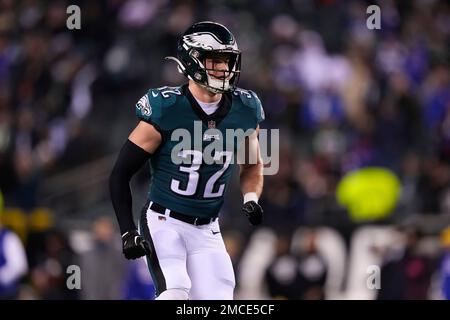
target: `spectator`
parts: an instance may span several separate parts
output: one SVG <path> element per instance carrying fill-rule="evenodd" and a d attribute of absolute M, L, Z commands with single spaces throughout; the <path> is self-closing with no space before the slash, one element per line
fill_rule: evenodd
<path fill-rule="evenodd" d="M 321 300 L 325 299 L 325 283 L 327 279 L 328 267 L 323 256 L 318 252 L 316 234 L 315 230 L 309 230 L 305 236 L 304 243 L 302 247 L 298 258 L 299 262 L 300 280 L 299 286 L 302 292 L 301 299 L 308 300 Z"/>
<path fill-rule="evenodd" d="M 134 261 L 130 261 L 128 264 L 128 274 L 125 279 L 124 298 L 126 300 L 154 300 L 156 291 L 155 287 L 149 273 L 147 264 L 143 257 Z"/>
<path fill-rule="evenodd" d="M 290 253 L 290 247 L 291 237 L 282 234 L 278 236 L 276 243 L 276 254 L 266 271 L 265 276 L 265 280 L 270 297 L 274 299 L 299 299 L 302 297 L 301 276 L 299 273 L 298 262 L 296 257 Z"/>
<path fill-rule="evenodd" d="M 81 256 L 81 263 L 80 267 L 82 275 L 82 288 L 81 293 L 83 299 L 96 300 L 94 299 L 111 300 L 121 299 L 122 295 L 121 288 L 125 273 L 125 262 L 120 251 L 120 244 L 116 241 L 114 229 L 111 218 L 104 216 L 98 218 L 94 221 L 92 229 L 94 238 L 93 248 Z"/>
<path fill-rule="evenodd" d="M 77 263 L 75 254 L 69 244 L 65 234 L 61 230 L 54 229 L 45 234 L 43 254 L 39 257 L 35 266 L 30 271 L 30 278 L 34 293 L 30 294 L 36 299 L 51 300 L 71 300 L 80 298 L 77 290 L 70 290 L 67 286 L 67 271 L 69 266 Z"/>
<path fill-rule="evenodd" d="M 446 300 L 450 300 L 450 227 L 448 227 L 442 231 L 441 236 L 441 243 L 443 247 L 444 251 L 440 272 L 442 284 L 442 292 L 443 296 Z"/>
<path fill-rule="evenodd" d="M 15 299 L 19 296 L 20 282 L 21 278 L 25 275 L 28 269 L 25 251 L 22 242 L 16 234 L 1 226 L 0 223 L 0 300 L 5 299 Z M 2 209 L 0 207 L 0 215 Z"/>
<path fill-rule="evenodd" d="M 428 297 L 428 293 L 432 271 L 431 268 L 431 263 L 428 258 L 421 254 L 418 248 L 418 244 L 421 239 L 421 233 L 415 229 L 404 230 L 404 234 L 406 241 L 405 249 L 400 252 L 390 252 L 386 257 L 381 269 L 381 288 L 378 293 L 378 300 L 404 299 L 411 300 L 426 300 Z"/>

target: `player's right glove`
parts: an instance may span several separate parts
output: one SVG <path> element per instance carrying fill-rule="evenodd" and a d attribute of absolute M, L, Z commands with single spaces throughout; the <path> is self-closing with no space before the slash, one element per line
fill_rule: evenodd
<path fill-rule="evenodd" d="M 123 253 L 127 259 L 136 259 L 141 257 L 145 255 L 150 255 L 151 251 L 150 247 L 147 241 L 140 236 L 136 230 L 131 230 L 126 232 L 122 235 L 123 249 Z"/>
<path fill-rule="evenodd" d="M 244 203 L 242 211 L 247 217 L 252 225 L 257 225 L 261 224 L 262 220 L 263 209 L 262 208 L 257 202 L 253 201 L 249 201 L 245 203 Z"/>

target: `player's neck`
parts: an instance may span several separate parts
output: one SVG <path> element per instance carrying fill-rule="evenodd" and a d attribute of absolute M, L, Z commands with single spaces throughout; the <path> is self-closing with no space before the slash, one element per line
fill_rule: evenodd
<path fill-rule="evenodd" d="M 222 95 L 221 93 L 214 93 L 209 91 L 205 88 L 199 85 L 192 81 L 189 81 L 189 89 L 193 96 L 198 100 L 205 103 L 211 103 L 219 101 L 221 99 Z"/>

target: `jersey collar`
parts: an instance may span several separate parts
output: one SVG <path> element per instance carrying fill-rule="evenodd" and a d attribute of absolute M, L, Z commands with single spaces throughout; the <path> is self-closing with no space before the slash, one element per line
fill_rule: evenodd
<path fill-rule="evenodd" d="M 189 89 L 188 84 L 184 84 L 181 89 L 183 94 L 187 99 L 189 103 L 193 110 L 202 121 L 207 125 L 209 121 L 214 121 L 217 126 L 226 116 L 229 112 L 231 108 L 232 100 L 231 93 L 227 92 L 222 94 L 222 97 L 219 103 L 218 109 L 213 113 L 209 115 L 205 113 L 192 94 Z"/>

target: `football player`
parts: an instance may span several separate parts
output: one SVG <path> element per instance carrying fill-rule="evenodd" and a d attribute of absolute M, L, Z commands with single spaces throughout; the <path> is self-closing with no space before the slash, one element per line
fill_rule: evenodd
<path fill-rule="evenodd" d="M 263 186 L 263 165 L 260 157 L 258 137 L 259 124 L 265 117 L 260 101 L 253 91 L 237 88 L 241 64 L 241 54 L 234 36 L 225 26 L 214 22 L 201 22 L 193 25 L 181 36 L 177 49 L 177 57 L 167 57 L 177 63 L 179 71 L 188 78 L 188 83 L 177 87 L 163 87 L 149 90 L 137 103 L 135 109 L 139 122 L 121 149 L 110 177 L 110 192 L 123 240 L 123 253 L 127 259 L 135 259 L 145 255 L 157 292 L 157 299 L 233 299 L 235 280 L 232 264 L 220 233 L 218 214 L 224 202 L 224 193 L 232 172 L 232 163 L 240 146 L 226 134 L 226 130 L 242 130 L 248 133 L 245 137 L 245 153 L 255 155 L 256 161 L 240 164 L 240 184 L 243 195 L 243 212 L 253 226 L 261 223 L 263 211 L 258 202 Z M 132 214 L 132 198 L 129 185 L 130 178 L 150 159 L 151 180 L 148 200 L 143 209 L 137 230 Z M 179 142 L 174 133 L 181 128 L 189 133 L 191 148 L 174 151 Z M 212 156 L 215 162 L 205 162 L 205 148 L 213 142 L 221 142 L 224 149 L 213 151 Z M 200 143 L 195 128 L 201 129 Z M 183 161 L 174 161 L 174 154 Z M 214 130 L 218 134 L 205 134 Z"/>

